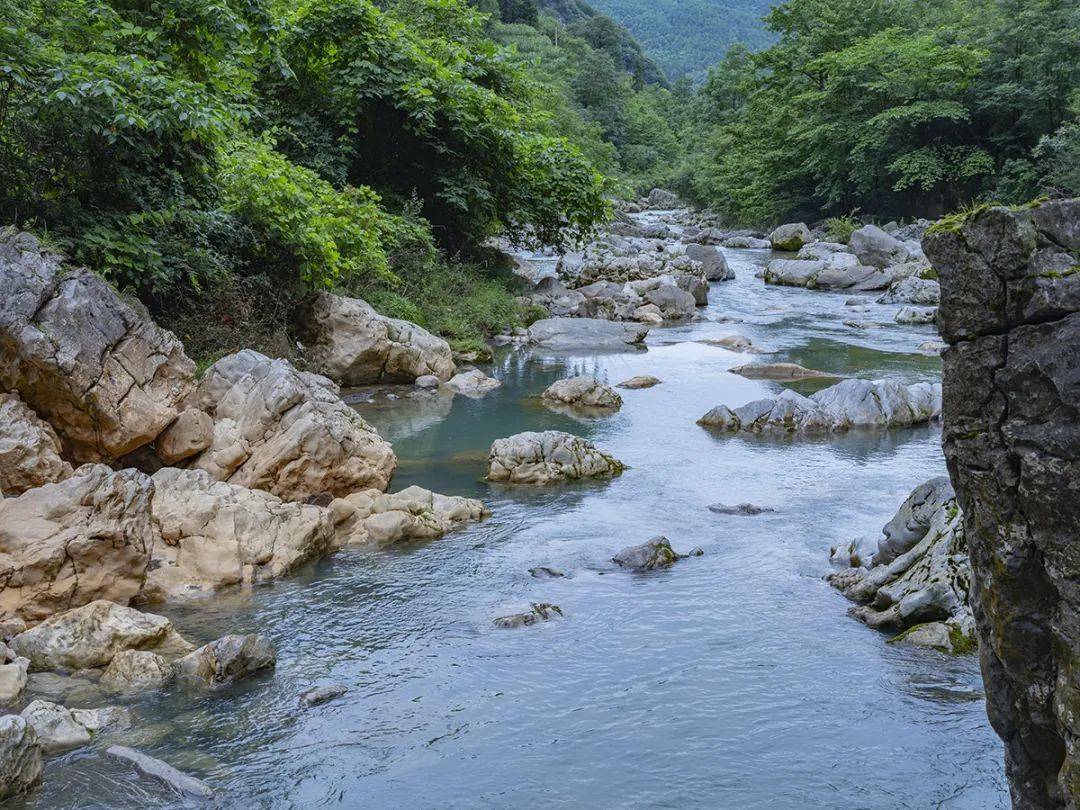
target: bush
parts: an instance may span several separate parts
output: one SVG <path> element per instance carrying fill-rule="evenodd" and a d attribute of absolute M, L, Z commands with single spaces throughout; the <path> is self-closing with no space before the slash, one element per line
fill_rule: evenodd
<path fill-rule="evenodd" d="M 847 215 L 829 218 L 825 223 L 825 235 L 827 241 L 848 244 L 852 233 L 863 225 L 854 217 L 857 213 L 857 209 Z"/>

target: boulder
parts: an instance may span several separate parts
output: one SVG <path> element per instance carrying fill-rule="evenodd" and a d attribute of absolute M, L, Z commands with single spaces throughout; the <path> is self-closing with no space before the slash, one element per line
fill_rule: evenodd
<path fill-rule="evenodd" d="M 966 635 L 960 634 L 951 626 L 944 622 L 935 621 L 918 624 L 890 639 L 889 643 L 934 649 L 940 652 L 954 654 L 972 651 L 975 643 L 973 639 Z"/>
<path fill-rule="evenodd" d="M 276 661 L 276 654 L 271 644 L 264 636 L 256 634 L 241 635 L 229 634 L 199 648 L 178 659 L 175 664 L 177 674 L 186 679 L 208 687 L 217 687 L 227 685 L 239 679 L 267 668 L 273 667 Z"/>
<path fill-rule="evenodd" d="M 28 490 L 18 497 L 0 499 L 0 616 L 36 622 L 60 611 L 102 599 L 125 604 L 142 589 L 153 543 L 150 503 L 154 485 L 147 476 L 134 470 L 114 471 L 103 465 L 85 465 L 64 481 Z"/>
<path fill-rule="evenodd" d="M 772 248 L 772 242 L 768 239 L 764 239 L 746 236 L 735 236 L 724 239 L 722 242 L 723 247 L 738 249 L 768 249 Z"/>
<path fill-rule="evenodd" d="M 680 272 L 675 272 L 671 276 L 675 286 L 692 296 L 697 307 L 707 306 L 708 301 L 709 283 L 704 274 L 699 274 Z"/>
<path fill-rule="evenodd" d="M 835 254 L 846 254 L 851 255 L 847 245 L 842 243 L 822 241 L 814 241 L 806 244 L 801 247 L 796 255 L 796 259 L 805 260 L 818 260 L 825 261 Z"/>
<path fill-rule="evenodd" d="M 146 650 L 123 650 L 115 654 L 98 681 L 102 687 L 111 691 L 125 693 L 139 693 L 163 687 L 174 676 L 174 669 L 171 662 L 159 654 Z"/>
<path fill-rule="evenodd" d="M 896 313 L 895 320 L 898 324 L 913 325 L 922 325 L 931 324 L 936 321 L 937 313 L 937 307 L 922 307 L 904 306 Z"/>
<path fill-rule="evenodd" d="M 416 387 L 420 389 L 435 389 L 439 387 L 440 383 L 439 378 L 434 375 L 422 375 L 415 380 Z"/>
<path fill-rule="evenodd" d="M 612 561 L 622 567 L 637 570 L 649 570 L 668 567 L 675 563 L 680 557 L 672 549 L 668 540 L 664 537 L 658 536 L 642 544 L 625 548 L 613 557 Z"/>
<path fill-rule="evenodd" d="M 142 774 L 160 781 L 183 796 L 188 796 L 201 800 L 208 800 L 214 798 L 214 791 L 207 785 L 201 781 L 183 773 L 162 761 L 125 746 L 113 745 L 108 748 L 106 753 L 109 757 L 130 763 Z"/>
<path fill-rule="evenodd" d="M 765 513 L 771 513 L 777 510 L 767 507 L 762 507 L 747 503 L 741 503 L 736 505 L 713 504 L 708 506 L 709 510 L 717 514 L 744 516 L 756 516 Z"/>
<path fill-rule="evenodd" d="M 486 375 L 481 371 L 474 369 L 456 375 L 446 382 L 446 387 L 458 394 L 473 398 L 478 398 L 495 389 L 501 385 L 500 381 Z"/>
<path fill-rule="evenodd" d="M 457 527 L 486 518 L 490 513 L 479 500 L 438 494 L 417 486 L 412 486 L 393 494 L 370 490 L 351 494 L 333 501 L 329 507 L 335 523 L 336 543 L 339 547 L 363 544 L 389 545 L 403 541 L 436 539 Z"/>
<path fill-rule="evenodd" d="M 514 629 L 550 620 L 563 615 L 562 611 L 558 606 L 547 603 L 533 603 L 529 611 L 496 618 L 492 621 L 499 629 Z"/>
<path fill-rule="evenodd" d="M 861 264 L 883 269 L 890 266 L 907 262 L 911 257 L 911 252 L 904 243 L 875 225 L 869 224 L 853 232 L 849 240 L 848 247 L 851 253 L 855 254 Z"/>
<path fill-rule="evenodd" d="M 812 236 L 807 226 L 803 223 L 784 224 L 777 228 L 769 234 L 768 239 L 772 248 L 776 250 L 793 252 L 799 250 L 807 243 L 812 241 Z"/>
<path fill-rule="evenodd" d="M 4 644 L 0 643 L 0 704 L 9 704 L 18 699 L 26 685 L 29 665 L 29 660 L 18 656 Z"/>
<path fill-rule="evenodd" d="M 364 488 L 386 489 L 397 463 L 391 446 L 351 408 L 342 401 L 334 384 L 325 377 L 298 371 L 287 361 L 270 359 L 254 351 L 246 350 L 224 357 L 209 368 L 198 385 L 194 404 L 215 419 L 212 445 L 189 462 L 189 466 L 207 471 L 214 479 L 270 492 L 285 500 L 302 501 L 325 492 L 338 496 Z"/>
<path fill-rule="evenodd" d="M 161 461 L 167 465 L 175 465 L 209 448 L 213 442 L 214 428 L 213 419 L 203 411 L 188 407 L 177 418 L 156 440 L 154 444 L 155 453 Z"/>
<path fill-rule="evenodd" d="M 659 326 L 663 324 L 664 320 L 661 310 L 655 304 L 648 304 L 637 308 L 632 314 L 632 319 L 648 326 Z"/>
<path fill-rule="evenodd" d="M 734 279 L 735 275 L 729 266 L 723 253 L 716 246 L 689 244 L 686 247 L 686 255 L 693 260 L 701 264 L 703 273 L 708 281 L 722 281 Z"/>
<path fill-rule="evenodd" d="M 0 390 L 16 391 L 32 410 L 51 425 L 64 442 L 66 455 L 78 462 L 110 462 L 154 440 L 179 414 L 179 406 L 193 386 L 195 367 L 174 335 L 158 327 L 138 304 L 123 300 L 103 279 L 85 268 L 68 268 L 29 234 L 8 234 L 0 235 Z"/>
<path fill-rule="evenodd" d="M 555 350 L 576 350 L 585 349 L 599 351 L 625 350 L 637 347 L 644 339 L 649 329 L 639 324 L 614 322 L 594 319 L 576 318 L 550 318 L 534 322 L 528 329 L 528 342 L 539 347 Z"/>
<path fill-rule="evenodd" d="M 152 503 L 152 515 L 161 542 L 155 543 L 143 595 L 153 602 L 207 594 L 231 585 L 256 583 L 277 578 L 308 559 L 323 555 L 334 547 L 334 525 L 330 513 L 320 507 L 287 502 L 269 493 L 213 480 L 206 471 L 165 468 L 154 474 L 155 494 Z"/>
<path fill-rule="evenodd" d="M 143 612 L 103 600 L 99 600 L 55 616 L 12 638 L 9 645 L 16 654 L 29 659 L 32 671 L 69 671 L 107 666 L 115 655 L 124 650 L 136 649 L 153 651 L 165 655 L 189 651 L 193 646 L 179 635 L 167 618 Z"/>
<path fill-rule="evenodd" d="M 547 484 L 559 481 L 618 476 L 626 467 L 620 461 L 600 450 L 587 440 L 558 431 L 520 433 L 494 442 L 489 455 L 487 481 L 503 481 L 516 484 Z"/>
<path fill-rule="evenodd" d="M 60 439 L 50 425 L 42 420 L 15 394 L 0 392 L 0 491 L 7 497 L 18 495 L 31 488 L 60 481 L 72 475 L 72 466 L 62 458 Z"/>
<path fill-rule="evenodd" d="M 670 210 L 678 207 L 679 203 L 677 195 L 670 191 L 659 188 L 655 188 L 651 190 L 646 199 L 646 203 L 649 208 L 656 209 Z"/>
<path fill-rule="evenodd" d="M 693 295 L 672 284 L 665 283 L 648 290 L 643 297 L 646 302 L 659 308 L 665 320 L 685 320 L 693 317 L 697 304 Z"/>
<path fill-rule="evenodd" d="M 828 373 L 806 368 L 794 363 L 778 362 L 774 363 L 750 364 L 737 366 L 729 369 L 730 372 L 750 379 L 763 379 L 788 381 L 812 378 L 836 376 Z"/>
<path fill-rule="evenodd" d="M 411 382 L 422 376 L 433 375 L 444 381 L 453 376 L 455 368 L 449 343 L 413 323 L 380 315 L 363 300 L 320 291 L 307 303 L 299 322 L 313 367 L 319 372 L 340 384 L 350 386 L 369 384 L 382 381 Z"/>
<path fill-rule="evenodd" d="M 820 260 L 776 259 L 769 262 L 765 270 L 763 278 L 766 283 L 778 285 L 806 287 L 812 285 L 815 278 L 825 270 L 825 262 Z"/>
<path fill-rule="evenodd" d="M 905 385 L 889 380 L 872 381 L 849 379 L 805 397 L 788 388 L 776 397 L 754 401 L 734 410 L 722 405 L 712 410 L 699 420 L 698 425 L 734 432 L 827 432 L 844 431 L 854 428 L 883 428 L 906 427 L 939 417 L 941 406 L 941 385 L 928 383 Z"/>
<path fill-rule="evenodd" d="M 740 335 L 729 335 L 716 339 L 707 339 L 700 341 L 701 343 L 716 346 L 737 352 L 745 352 L 753 348 L 752 341 L 747 337 Z"/>
<path fill-rule="evenodd" d="M 622 406 L 622 397 L 610 387 L 587 375 L 581 375 L 559 380 L 549 386 L 541 395 L 542 400 L 548 403 L 598 409 L 617 410 Z"/>
<path fill-rule="evenodd" d="M 653 376 L 647 375 L 638 375 L 618 383 L 616 387 L 631 390 L 650 388 L 656 385 L 661 384 L 661 380 Z"/>
<path fill-rule="evenodd" d="M 878 304 L 909 304 L 921 306 L 938 306 L 940 295 L 939 283 L 931 279 L 923 279 L 916 276 L 908 276 L 892 284 L 886 293 L 877 299 Z"/>
<path fill-rule="evenodd" d="M 0 716 L 0 801 L 28 791 L 40 783 L 43 766 L 42 748 L 32 727 L 19 715 Z"/>
<path fill-rule="evenodd" d="M 43 700 L 35 700 L 22 711 L 21 716 L 34 730 L 42 749 L 47 753 L 56 753 L 84 746 L 90 743 L 94 734 L 108 727 L 126 724 L 130 720 L 127 711 L 117 707 L 89 710 L 71 709 L 59 704 Z"/>

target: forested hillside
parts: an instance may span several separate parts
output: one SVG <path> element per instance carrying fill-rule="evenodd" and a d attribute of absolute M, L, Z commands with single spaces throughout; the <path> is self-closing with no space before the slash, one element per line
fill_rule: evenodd
<path fill-rule="evenodd" d="M 596 8 L 624 24 L 640 40 L 651 57 L 656 60 L 672 82 L 686 75 L 696 81 L 703 78 L 708 69 L 722 58 L 730 46 L 740 43 L 754 51 L 772 42 L 762 20 L 777 0 L 594 0 Z"/>

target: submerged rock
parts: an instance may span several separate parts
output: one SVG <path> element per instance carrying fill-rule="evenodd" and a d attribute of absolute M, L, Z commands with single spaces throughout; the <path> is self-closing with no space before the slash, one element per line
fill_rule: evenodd
<path fill-rule="evenodd" d="M 214 417 L 213 445 L 189 462 L 190 467 L 206 470 L 213 478 L 249 488 L 265 490 L 285 500 L 302 501 L 325 492 L 339 496 L 364 488 L 386 489 L 397 463 L 391 446 L 351 408 L 341 401 L 337 387 L 325 377 L 298 371 L 285 360 L 272 360 L 250 349 L 224 357 L 208 369 L 199 384 L 196 399 L 198 407 Z"/>
<path fill-rule="evenodd" d="M 592 376 L 581 375 L 553 382 L 540 396 L 545 402 L 589 408 L 616 410 L 622 406 L 622 397 L 610 387 L 596 380 Z"/>
<path fill-rule="evenodd" d="M 672 566 L 680 557 L 671 547 L 669 541 L 664 536 L 658 536 L 642 544 L 625 548 L 613 557 L 612 561 L 622 567 L 637 570 L 650 570 Z"/>
<path fill-rule="evenodd" d="M 153 540 L 150 503 L 153 490 L 151 478 L 134 470 L 114 471 L 103 465 L 85 465 L 64 481 L 28 490 L 18 497 L 0 499 L 0 617 L 34 623 L 68 607 L 76 607 L 100 599 L 126 604 L 142 589 Z"/>
<path fill-rule="evenodd" d="M 72 475 L 72 466 L 61 457 L 62 450 L 59 437 L 50 425 L 39 418 L 16 394 L 0 392 L 0 491 L 7 497 L 16 496 L 29 489 L 62 480 Z"/>
<path fill-rule="evenodd" d="M 547 484 L 558 481 L 617 476 L 626 468 L 620 461 L 598 449 L 590 441 L 559 431 L 526 432 L 494 441 L 489 454 L 487 480 L 520 484 Z"/>
<path fill-rule="evenodd" d="M 184 678 L 209 687 L 223 686 L 261 670 L 275 666 L 276 654 L 268 639 L 258 634 L 229 634 L 209 643 L 178 659 L 175 663 L 177 674 Z"/>
<path fill-rule="evenodd" d="M 131 763 L 142 774 L 160 780 L 178 793 L 200 799 L 207 800 L 214 797 L 214 791 L 202 781 L 181 772 L 160 760 L 125 746 L 113 745 L 107 749 L 106 754 L 111 757 Z"/>
<path fill-rule="evenodd" d="M 31 234 L 0 233 L 0 390 L 18 391 L 21 399 L 62 437 L 67 455 L 79 462 L 111 462 L 152 441 L 175 419 L 194 382 L 195 366 L 173 334 L 158 327 L 138 304 L 123 300 L 103 279 L 85 268 L 64 267 L 59 256 L 48 251 Z"/>
<path fill-rule="evenodd" d="M 396 493 L 381 493 L 376 490 L 358 492 L 332 502 L 329 507 L 335 524 L 336 542 L 338 546 L 369 544 L 388 545 L 403 541 L 436 539 L 457 527 L 486 518 L 490 513 L 479 500 L 438 494 L 415 485 Z"/>
<path fill-rule="evenodd" d="M 563 616 L 562 610 L 558 606 L 547 603 L 533 603 L 529 611 L 496 618 L 492 621 L 499 629 L 514 629 L 550 620 L 554 618 Z"/>
<path fill-rule="evenodd" d="M 777 250 L 794 252 L 799 250 L 806 244 L 813 240 L 808 227 L 803 223 L 792 223 L 779 226 L 769 234 L 768 239 L 773 249 Z"/>
<path fill-rule="evenodd" d="M 265 581 L 281 576 L 306 560 L 323 554 L 335 547 L 334 522 L 327 509 L 287 502 L 267 492 L 213 480 L 206 471 L 164 468 L 153 475 L 155 490 L 151 509 L 160 541 L 155 543 L 144 591 L 146 598 L 159 601 L 208 594 L 230 585 Z"/>
<path fill-rule="evenodd" d="M 528 328 L 528 342 L 539 347 L 557 350 L 569 350 L 582 349 L 602 351 L 625 350 L 635 347 L 643 341 L 648 332 L 648 328 L 640 324 L 608 321 L 584 318 L 550 318 L 535 322 Z"/>
<path fill-rule="evenodd" d="M 347 693 L 349 689 L 343 685 L 336 683 L 334 684 L 314 688 L 307 690 L 300 695 L 299 700 L 300 705 L 304 707 L 311 707 L 325 703 L 335 699 Z"/>
<path fill-rule="evenodd" d="M 380 315 L 364 300 L 320 292 L 310 300 L 300 321 L 313 364 L 316 370 L 342 385 L 353 386 L 381 382 L 412 382 L 421 376 L 432 375 L 443 381 L 450 379 L 455 370 L 451 349 L 447 342 L 413 323 Z"/>
<path fill-rule="evenodd" d="M 566 574 L 560 570 L 545 566 L 540 566 L 529 569 L 530 576 L 538 579 L 565 578 Z"/>
<path fill-rule="evenodd" d="M 662 383 L 661 379 L 648 375 L 638 375 L 618 383 L 616 387 L 631 390 L 646 389 Z"/>
<path fill-rule="evenodd" d="M 446 382 L 446 387 L 458 394 L 473 398 L 478 398 L 501 386 L 500 380 L 489 377 L 479 370 L 473 369 L 456 375 Z"/>
<path fill-rule="evenodd" d="M 797 380 L 811 378 L 835 376 L 828 373 L 806 368 L 794 363 L 778 362 L 780 363 L 750 364 L 730 368 L 730 372 L 750 379 Z"/>
<path fill-rule="evenodd" d="M 40 783 L 43 766 L 42 748 L 32 727 L 19 715 L 0 716 L 0 801 L 29 791 Z"/>
<path fill-rule="evenodd" d="M 736 505 L 713 504 L 708 506 L 709 510 L 718 514 L 748 516 L 756 516 L 765 513 L 771 513 L 777 510 L 767 507 L 762 507 L 747 503 L 741 503 Z"/>
<path fill-rule="evenodd" d="M 185 652 L 193 648 L 173 627 L 171 621 L 164 617 L 142 612 L 104 600 L 99 600 L 57 615 L 12 638 L 9 645 L 15 653 L 29 660 L 32 671 L 53 670 L 68 671 L 107 666 L 115 655 L 124 650 L 134 649 L 149 650 L 165 654 Z"/>

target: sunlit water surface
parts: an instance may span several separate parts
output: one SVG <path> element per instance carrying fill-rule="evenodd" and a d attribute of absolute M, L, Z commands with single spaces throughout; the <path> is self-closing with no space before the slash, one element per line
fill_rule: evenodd
<path fill-rule="evenodd" d="M 694 421 L 715 404 L 738 405 L 779 390 L 778 384 L 745 380 L 726 369 L 758 359 L 785 359 L 837 374 L 915 381 L 940 378 L 940 361 L 915 350 L 933 331 L 891 324 L 895 306 L 855 310 L 843 295 L 766 287 L 756 277 L 767 252 L 727 251 L 738 279 L 713 286 L 702 321 L 652 332 L 646 352 L 549 357 L 513 350 L 502 352 L 491 372 L 503 385 L 484 399 L 412 397 L 409 387 L 358 393 L 358 408 L 393 444 L 401 462 L 394 488 L 413 484 L 483 499 L 494 512 L 489 520 L 439 540 L 385 551 L 347 550 L 275 584 L 167 611 L 189 637 L 206 641 L 226 632 L 263 632 L 278 649 L 277 669 L 222 693 L 149 695 L 132 701 L 137 727 L 110 738 L 141 748 L 213 784 L 221 807 L 611 806 L 1005 808 L 1000 745 L 985 719 L 977 661 L 893 644 L 846 615 L 848 603 L 824 582 L 830 545 L 879 530 L 915 485 L 945 471 L 936 427 L 815 439 L 749 439 L 712 435 Z M 613 482 L 528 490 L 489 485 L 481 480 L 491 440 L 525 430 L 568 430 L 590 438 L 632 467 Z M 26 805 L 34 807 L 148 807 L 177 803 L 175 798 L 102 757 L 104 742 L 49 762 L 43 787 Z M 655 374 L 663 385 L 625 393 L 622 411 L 598 421 L 548 412 L 535 398 L 553 379 L 588 372 L 614 384 L 635 374 Z M 609 560 L 617 550 L 660 534 L 682 552 L 699 545 L 705 555 L 644 576 L 617 570 Z M 515 631 L 496 630 L 490 620 L 540 601 L 561 605 L 565 619 Z M 349 686 L 349 694 L 329 704 L 300 711 L 298 692 L 333 680 Z M 776 354 L 754 357 L 695 342 L 735 333 Z M 101 705 L 95 690 L 37 679 L 70 705 Z M 758 517 L 720 516 L 706 507 L 747 501 L 777 510 Z M 565 579 L 534 580 L 527 570 L 540 564 L 565 571 Z M 881 321 L 885 328 L 861 331 L 842 324 L 848 319 Z"/>

